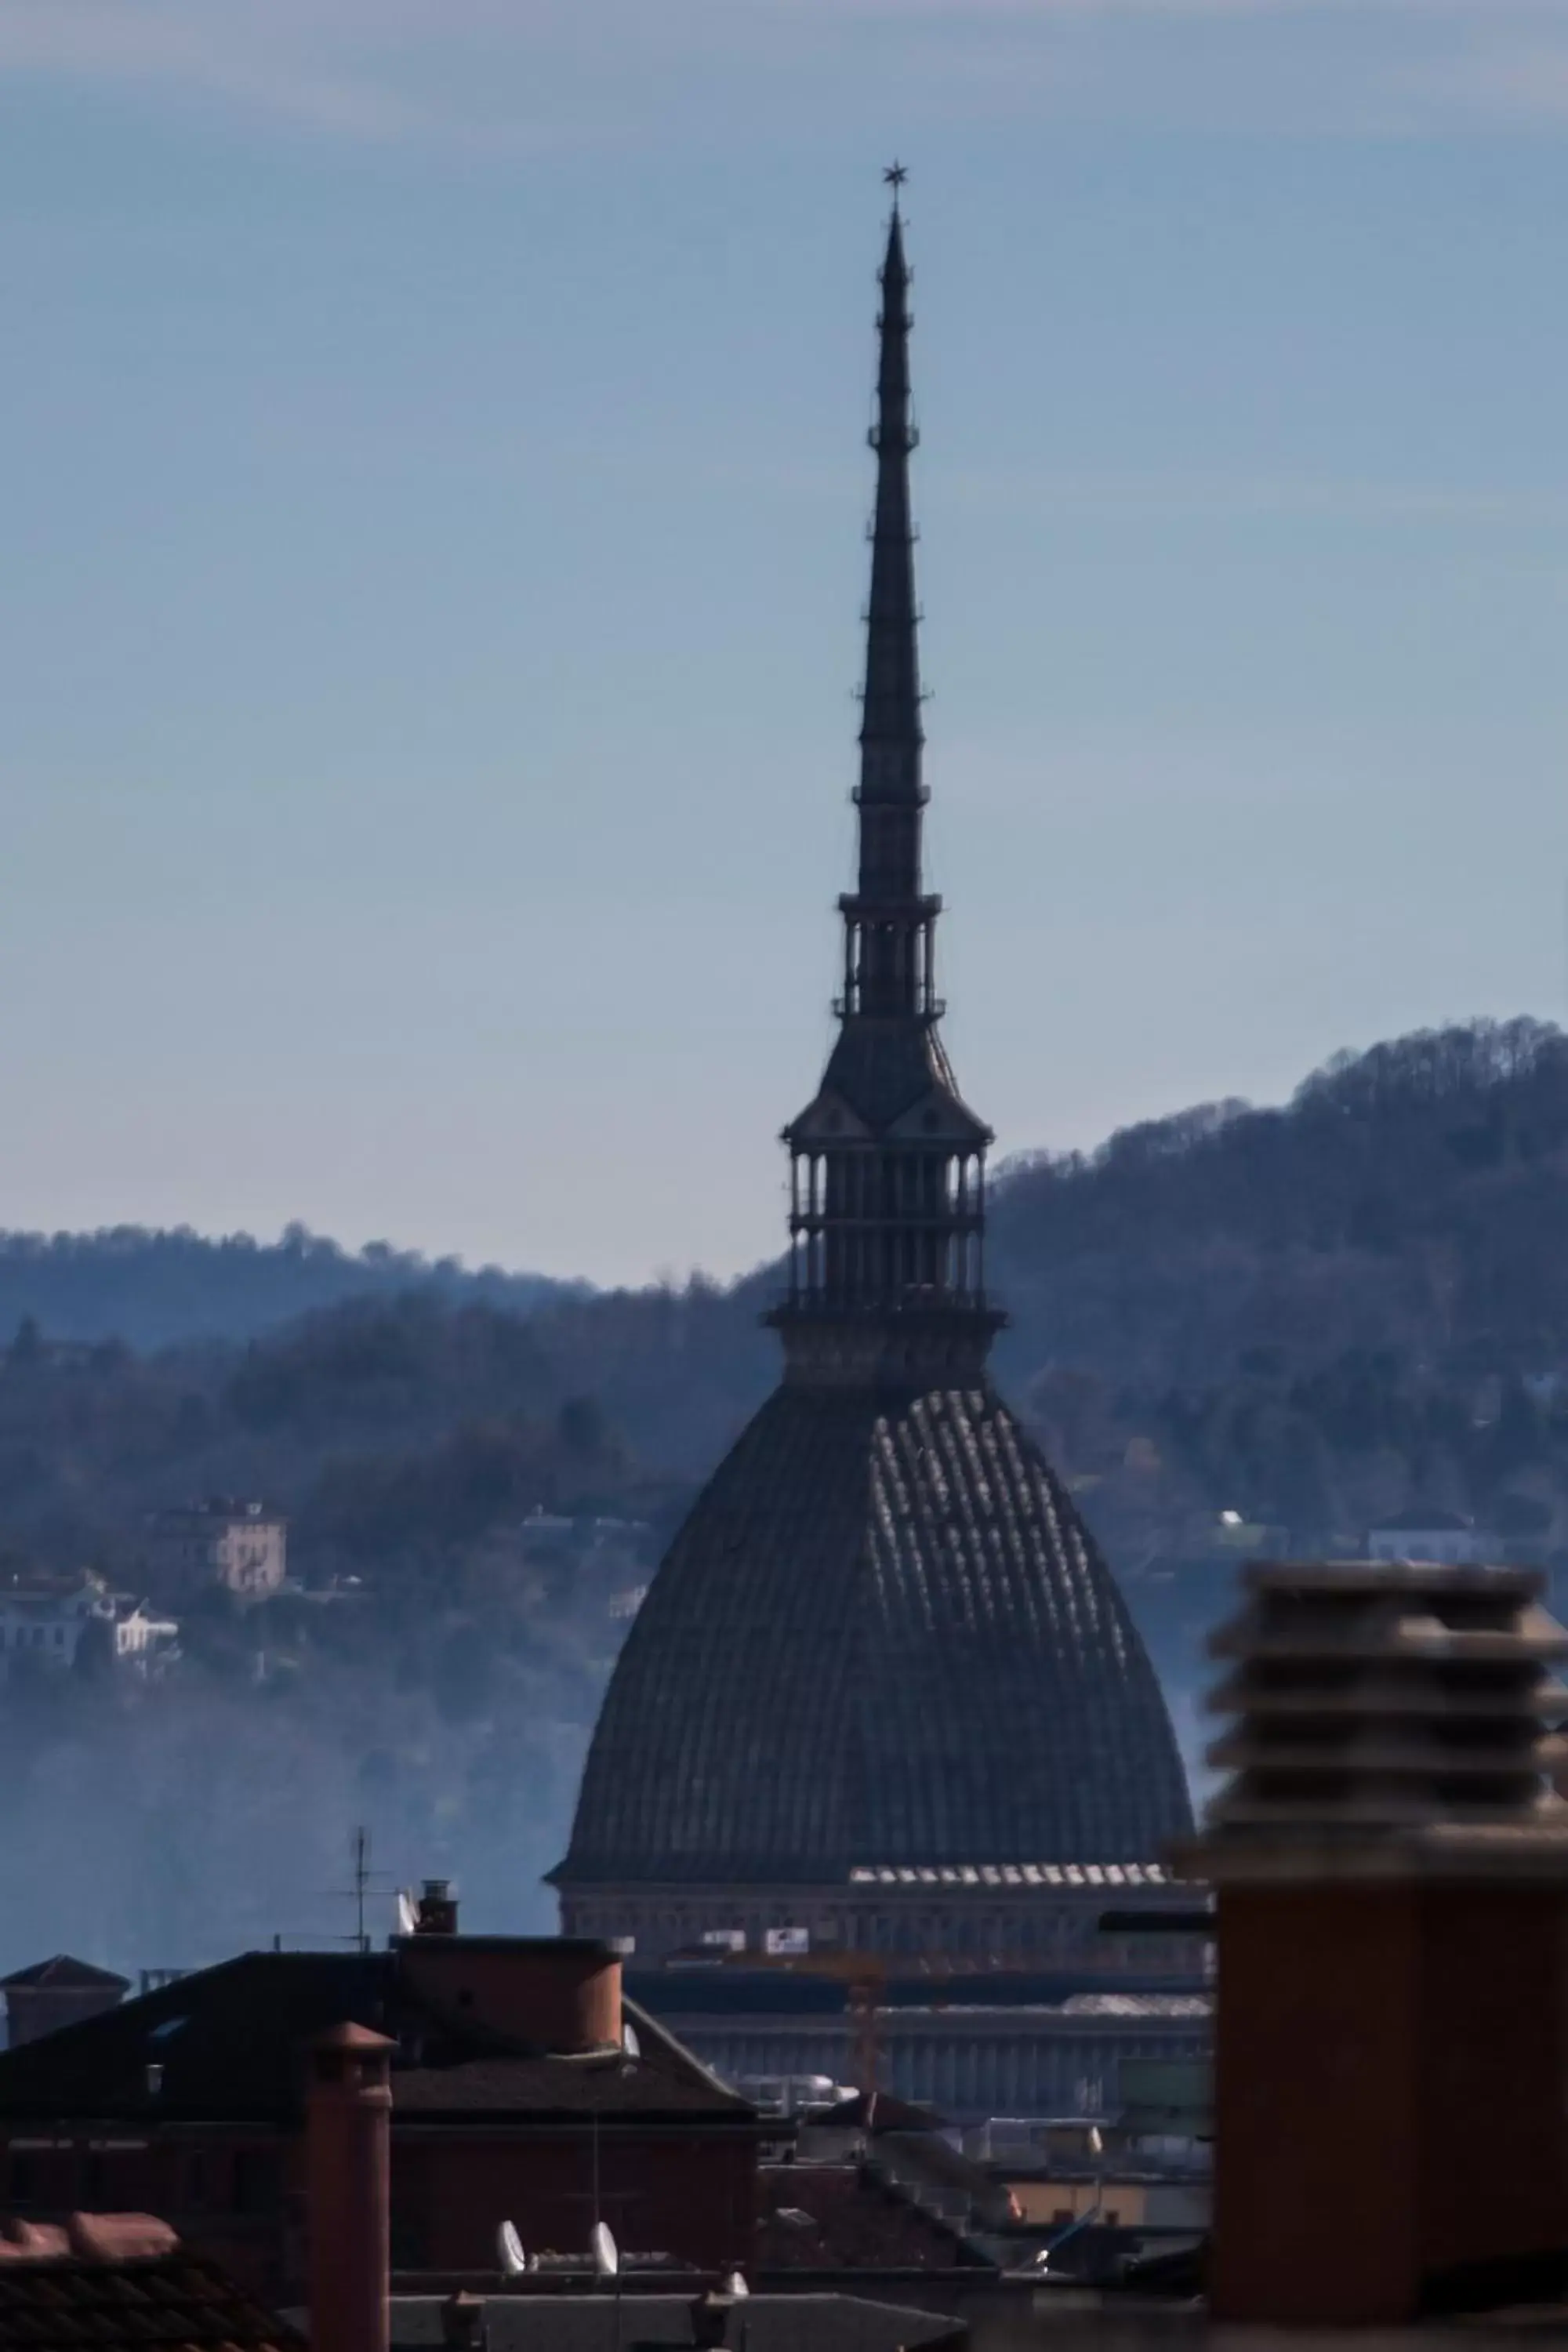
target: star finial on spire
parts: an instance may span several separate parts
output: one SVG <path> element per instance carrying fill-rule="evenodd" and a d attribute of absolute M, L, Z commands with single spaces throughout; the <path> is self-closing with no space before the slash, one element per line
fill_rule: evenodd
<path fill-rule="evenodd" d="M 909 177 L 908 169 L 896 160 L 890 166 L 884 168 L 882 176 L 885 183 L 894 189 L 895 204 L 898 199 L 898 193 Z"/>

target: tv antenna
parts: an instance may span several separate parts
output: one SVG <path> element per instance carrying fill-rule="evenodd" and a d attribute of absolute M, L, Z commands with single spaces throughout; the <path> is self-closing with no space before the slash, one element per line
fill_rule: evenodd
<path fill-rule="evenodd" d="M 397 1891 L 386 1875 L 373 1869 L 371 1863 L 371 1838 L 368 1829 L 361 1824 L 355 1827 L 351 1839 L 352 1881 L 350 1887 L 332 1890 L 333 1898 L 353 1903 L 355 1926 L 352 1933 L 337 1939 L 348 1942 L 360 1953 L 368 1954 L 373 1947 L 366 1922 L 368 1902 L 392 1898 Z"/>

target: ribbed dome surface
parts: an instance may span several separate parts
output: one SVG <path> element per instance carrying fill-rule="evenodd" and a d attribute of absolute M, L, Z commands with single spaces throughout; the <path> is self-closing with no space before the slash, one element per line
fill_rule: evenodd
<path fill-rule="evenodd" d="M 1119 1592 L 1061 1486 L 992 1389 L 937 1390 L 906 1397 L 785 1382 L 753 1418 L 694 1506 L 660 1569 L 616 1668 L 591 1748 L 562 1883 L 826 1881 L 854 1864 L 1149 1861 L 1191 1824 L 1184 1779 L 1159 1685 Z"/>

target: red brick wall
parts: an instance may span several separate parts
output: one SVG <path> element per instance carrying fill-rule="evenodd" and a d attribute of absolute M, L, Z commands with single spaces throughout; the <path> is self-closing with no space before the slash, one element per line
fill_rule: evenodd
<path fill-rule="evenodd" d="M 1213 2307 L 1220 2319 L 1304 2325 L 1398 2323 L 1419 2310 L 1435 2274 L 1456 2265 L 1568 2245 L 1568 2129 L 1564 2021 L 1568 1979 L 1563 1896 L 1532 1887 L 1226 1887 L 1219 1895 Z"/>
<path fill-rule="evenodd" d="M 1426 2272 L 1568 2247 L 1568 1900 L 1551 1889 L 1502 1885 L 1481 1889 L 1431 1887 L 1423 1895 L 1423 2017 L 1418 2133 L 1421 2159 L 1422 2247 Z"/>

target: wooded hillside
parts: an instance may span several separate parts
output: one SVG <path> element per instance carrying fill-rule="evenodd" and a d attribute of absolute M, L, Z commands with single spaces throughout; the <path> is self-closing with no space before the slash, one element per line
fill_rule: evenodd
<path fill-rule="evenodd" d="M 289 1925 L 360 1818 L 373 1824 L 392 1868 L 464 1873 L 486 1926 L 541 1922 L 536 1874 L 558 1852 L 584 1738 L 635 1595 L 697 1483 L 776 1377 L 776 1343 L 757 1323 L 773 1277 L 668 1291 L 507 1296 L 496 1276 L 327 1257 L 316 1275 L 357 1287 L 290 1321 L 266 1313 L 265 1251 L 246 1263 L 238 1326 L 223 1335 L 239 1244 L 116 1235 L 106 1255 L 100 1241 L 48 1245 L 76 1286 L 68 1330 L 25 1319 L 0 1352 L 0 1543 L 14 1562 L 97 1563 L 134 1587 L 146 1511 L 212 1491 L 260 1495 L 292 1516 L 294 1568 L 318 1593 L 244 1614 L 215 1604 L 186 1612 L 185 1660 L 174 1683 L 146 1692 L 10 1687 L 0 1698 L 0 1869 L 53 1895 L 46 1942 L 106 1959 L 184 1960 Z M 1189 1736 L 1200 1642 L 1246 1549 L 1359 1550 L 1371 1520 L 1420 1502 L 1468 1511 L 1515 1556 L 1568 1567 L 1568 1038 L 1521 1021 L 1408 1037 L 1316 1072 L 1281 1109 L 1215 1105 L 1116 1135 L 1097 1153 L 1015 1162 L 994 1191 L 992 1285 L 1013 1317 L 996 1360 L 1004 1386 L 1075 1489 L 1149 1634 Z M 180 1268 L 185 1331 L 220 1334 L 138 1352 L 114 1335 L 119 1306 L 167 1292 L 169 1265 Z M 99 1874 L 58 1871 L 87 1806 Z"/>

